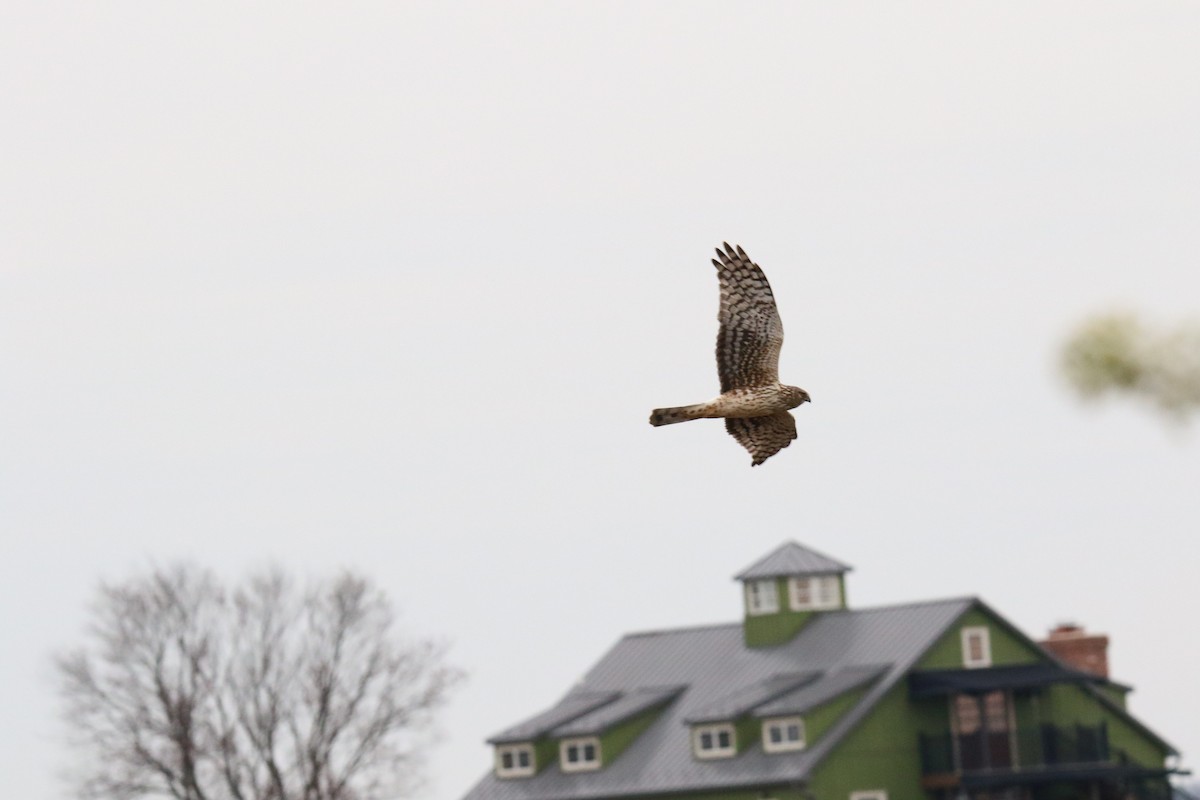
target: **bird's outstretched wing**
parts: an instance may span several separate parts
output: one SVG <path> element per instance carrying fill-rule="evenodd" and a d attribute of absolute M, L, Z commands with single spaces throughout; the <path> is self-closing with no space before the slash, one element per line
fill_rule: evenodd
<path fill-rule="evenodd" d="M 721 391 L 778 383 L 778 360 L 784 337 L 783 329 L 771 288 L 762 270 L 751 261 L 740 246 L 735 249 L 725 242 L 724 249 L 716 249 L 720 260 L 714 259 L 713 264 L 717 269 L 720 288 L 719 327 L 716 352 Z"/>
<path fill-rule="evenodd" d="M 725 421 L 727 432 L 752 454 L 752 466 L 760 465 L 767 459 L 789 445 L 797 436 L 795 420 L 791 413 L 785 410 L 767 416 L 747 418 L 727 418 Z"/>

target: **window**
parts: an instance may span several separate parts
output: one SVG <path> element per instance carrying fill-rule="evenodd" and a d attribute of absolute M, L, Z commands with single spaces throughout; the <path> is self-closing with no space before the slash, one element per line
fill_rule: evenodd
<path fill-rule="evenodd" d="M 728 723 L 699 726 L 693 728 L 693 750 L 697 758 L 705 759 L 729 757 L 736 753 L 735 733 L 733 725 Z"/>
<path fill-rule="evenodd" d="M 953 728 L 960 735 L 969 735 L 978 733 L 982 724 L 978 699 L 974 696 L 961 694 L 953 696 Z"/>
<path fill-rule="evenodd" d="M 816 583 L 816 604 L 818 608 L 838 608 L 840 605 L 840 590 L 839 581 L 836 576 L 824 576 L 814 579 Z"/>
<path fill-rule="evenodd" d="M 978 733 L 981 727 L 986 724 L 986 730 L 990 733 L 1003 733 L 1008 731 L 1012 724 L 1008 697 L 1003 690 L 996 690 L 981 696 L 958 694 L 953 696 L 953 728 L 958 734 L 966 735 Z"/>
<path fill-rule="evenodd" d="M 841 608 L 841 603 L 839 579 L 837 575 L 824 575 L 822 576 L 813 576 L 793 577 L 789 581 L 790 606 L 792 610 L 816 610 Z"/>
<path fill-rule="evenodd" d="M 1010 726 L 1009 709 L 1006 694 L 1000 690 L 991 692 L 984 696 L 984 713 L 987 730 L 992 733 L 1007 732 Z"/>
<path fill-rule="evenodd" d="M 764 750 L 769 753 L 783 752 L 803 749 L 806 745 L 803 719 L 799 716 L 766 720 L 763 723 L 763 731 L 762 735 Z"/>
<path fill-rule="evenodd" d="M 515 744 L 513 745 L 499 745 L 496 749 L 496 774 L 500 777 L 523 777 L 532 776 L 535 772 L 535 765 L 533 748 L 531 744 Z"/>
<path fill-rule="evenodd" d="M 563 772 L 572 772 L 598 769 L 601 765 L 600 756 L 600 741 L 594 737 L 587 738 L 565 739 L 560 744 L 560 764 Z"/>
<path fill-rule="evenodd" d="M 887 794 L 886 790 L 866 790 L 864 791 L 855 791 L 850 793 L 849 800 L 887 800 Z"/>
<path fill-rule="evenodd" d="M 964 627 L 961 632 L 962 641 L 963 665 L 968 668 L 990 667 L 992 663 L 990 649 L 989 629 L 985 627 Z"/>
<path fill-rule="evenodd" d="M 779 608 L 776 583 L 774 579 L 752 581 L 746 582 L 746 597 L 748 615 L 758 615 L 777 612 Z"/>

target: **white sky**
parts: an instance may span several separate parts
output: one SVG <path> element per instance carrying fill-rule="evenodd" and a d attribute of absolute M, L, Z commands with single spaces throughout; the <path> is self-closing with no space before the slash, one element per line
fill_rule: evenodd
<path fill-rule="evenodd" d="M 1167 322 L 1200 310 L 1200 5 L 1185 2 L 801 3 L 407 4 L 9 2 L 0 9 L 0 588 L 0 748 L 5 795 L 42 800 L 62 796 L 53 773 L 67 762 L 52 689 L 49 654 L 78 642 L 95 582 L 180 556 L 235 574 L 273 559 L 306 575 L 350 565 L 390 591 L 413 632 L 445 636 L 472 679 L 443 717 L 444 740 L 430 764 L 431 800 L 456 800 L 490 765 L 484 737 L 552 702 L 625 631 L 736 620 L 741 606 L 732 574 L 789 537 L 856 565 L 848 590 L 854 607 L 977 593 L 1033 636 L 1068 618 L 1111 635 L 1114 677 L 1136 684 L 1131 708 L 1194 760 L 1200 748 L 1196 634 L 1200 451 L 1196 430 L 1173 433 L 1138 406 L 1078 407 L 1054 374 L 1056 344 L 1087 313 L 1130 306 Z M 717 287 L 708 256 L 721 239 L 742 244 L 772 279 L 787 329 L 781 375 L 815 397 L 798 412 L 800 440 L 759 469 L 716 422 L 651 429 L 648 409 L 714 396 Z"/>

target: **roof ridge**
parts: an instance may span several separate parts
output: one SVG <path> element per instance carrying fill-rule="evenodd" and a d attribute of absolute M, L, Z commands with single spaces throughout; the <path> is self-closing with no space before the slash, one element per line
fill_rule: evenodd
<path fill-rule="evenodd" d="M 896 610 L 924 606 L 981 602 L 978 596 L 965 595 L 931 600 L 912 601 L 887 605 L 870 606 L 861 608 L 845 608 L 821 612 L 823 616 L 827 616 Z M 651 629 L 624 633 L 622 639 L 638 638 L 730 628 L 741 628 L 745 622 L 739 620 L 725 623 L 708 623 L 670 628 Z"/>
<path fill-rule="evenodd" d="M 655 636 L 727 628 L 742 628 L 742 621 L 737 622 L 700 624 L 667 629 L 655 629 L 625 633 L 621 638 L 625 639 Z"/>
<path fill-rule="evenodd" d="M 853 570 L 852 566 L 792 539 L 786 541 L 735 575 L 733 579 L 741 581 L 798 575 L 841 574 Z"/>
<path fill-rule="evenodd" d="M 947 605 L 966 602 L 973 603 L 982 601 L 980 597 L 972 595 L 963 595 L 937 599 L 912 601 L 887 605 L 881 605 L 853 608 L 838 609 L 839 611 L 852 613 L 882 611 L 934 605 Z M 824 612 L 825 614 L 838 613 L 836 611 Z"/>

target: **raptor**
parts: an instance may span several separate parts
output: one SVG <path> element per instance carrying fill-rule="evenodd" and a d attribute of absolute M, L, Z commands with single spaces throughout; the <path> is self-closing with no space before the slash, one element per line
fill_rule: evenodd
<path fill-rule="evenodd" d="M 717 248 L 718 259 L 712 261 L 717 270 L 720 289 L 719 324 L 716 353 L 721 395 L 709 402 L 677 407 L 653 409 L 649 423 L 655 427 L 704 418 L 724 418 L 727 431 L 752 455 L 752 467 L 761 464 L 787 446 L 797 437 L 795 420 L 790 411 L 811 400 L 809 394 L 801 388 L 779 383 L 778 362 L 784 336 L 782 324 L 769 282 L 760 267 L 751 261 L 741 246 L 734 248 L 724 242 L 724 249 Z"/>

